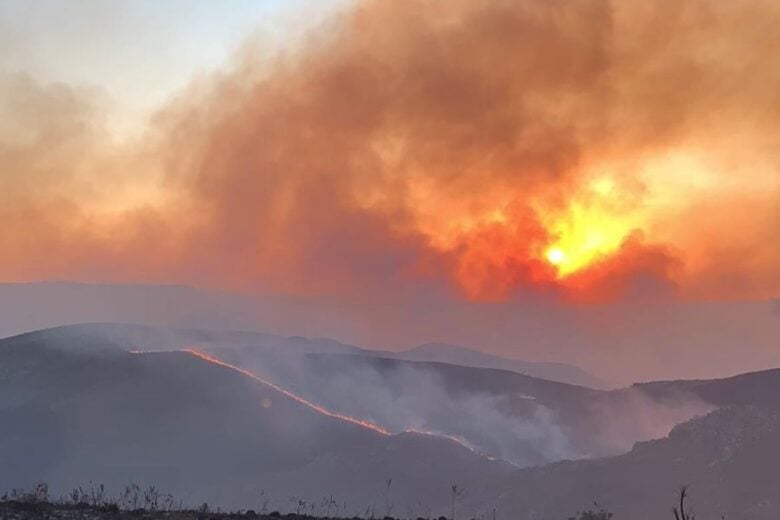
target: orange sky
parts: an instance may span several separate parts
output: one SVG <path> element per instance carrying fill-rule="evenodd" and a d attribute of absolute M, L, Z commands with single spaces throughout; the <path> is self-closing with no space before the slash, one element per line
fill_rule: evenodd
<path fill-rule="evenodd" d="M 316 29 L 298 49 L 270 57 L 260 44 L 250 42 L 219 72 L 200 77 L 159 110 L 141 136 L 118 140 L 106 130 L 107 112 L 91 88 L 37 81 L 21 74 L 0 73 L 0 187 L 3 191 L 0 280 L 60 279 L 171 282 L 223 288 L 356 299 L 406 293 L 420 284 L 441 286 L 455 298 L 502 301 L 526 294 L 548 293 L 572 302 L 670 298 L 699 299 L 768 298 L 780 294 L 780 67 L 771 50 L 780 47 L 780 9 L 769 0 L 719 4 L 703 0 L 534 2 L 453 0 L 447 1 L 363 1 Z"/>

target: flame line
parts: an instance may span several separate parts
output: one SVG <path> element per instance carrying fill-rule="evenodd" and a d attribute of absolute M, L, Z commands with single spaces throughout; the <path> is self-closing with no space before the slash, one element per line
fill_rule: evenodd
<path fill-rule="evenodd" d="M 411 433 L 419 435 L 429 436 L 447 440 L 455 443 L 477 455 L 478 455 L 492 461 L 502 460 L 483 452 L 479 449 L 472 445 L 467 441 L 457 436 L 441 432 L 429 430 L 421 430 L 412 428 L 404 430 L 405 433 Z M 516 465 L 508 461 L 504 461 L 514 466 Z"/>
<path fill-rule="evenodd" d="M 392 435 L 389 431 L 373 423 L 336 412 L 331 411 L 323 407 L 305 399 L 266 380 L 249 371 L 193 349 L 183 349 L 180 351 L 195 356 L 205 361 L 227 368 L 234 370 L 252 379 L 277 391 L 299 403 L 317 412 L 326 416 L 348 422 L 371 430 L 386 436 Z"/>
<path fill-rule="evenodd" d="M 329 417 L 348 422 L 373 431 L 385 436 L 392 436 L 390 431 L 374 423 L 336 412 L 331 411 L 272 383 L 243 368 L 233 365 L 222 360 L 194 349 L 179 349 L 179 351 L 196 357 L 207 362 L 233 370 L 277 391 L 299 403 L 319 413 Z M 445 433 L 415 429 L 407 429 L 403 432 L 446 439 L 490 460 L 498 460 L 494 457 L 489 456 L 455 436 Z M 130 354 L 144 354 L 146 351 L 130 350 Z"/>

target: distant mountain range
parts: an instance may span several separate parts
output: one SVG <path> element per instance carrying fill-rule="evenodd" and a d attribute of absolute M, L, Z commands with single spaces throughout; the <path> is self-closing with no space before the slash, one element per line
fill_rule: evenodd
<path fill-rule="evenodd" d="M 466 366 L 509 370 L 539 378 L 594 388 L 608 388 L 608 384 L 602 380 L 573 365 L 561 363 L 521 361 L 483 353 L 476 350 L 456 345 L 437 343 L 427 343 L 399 353 L 395 357 L 412 361 L 428 361 L 448 363 Z"/>
<path fill-rule="evenodd" d="M 304 352 L 359 353 L 419 361 L 439 361 L 478 367 L 501 368 L 547 379 L 598 388 L 607 387 L 605 382 L 575 366 L 561 363 L 529 362 L 494 356 L 456 345 L 429 343 L 402 352 L 378 351 L 342 343 L 328 338 L 276 335 L 252 331 L 256 326 L 256 303 L 246 296 L 200 290 L 184 286 L 118 285 L 87 284 L 62 282 L 0 285 L 0 337 L 64 325 L 86 323 L 136 323 L 164 330 L 186 330 L 193 340 L 214 338 L 232 343 L 247 343 L 279 346 Z"/>
<path fill-rule="evenodd" d="M 507 369 L 537 377 L 597 388 L 623 386 L 638 381 L 721 377 L 780 365 L 780 315 L 778 301 L 662 302 L 633 305 L 628 301 L 613 305 L 565 306 L 542 299 L 496 305 L 450 299 L 425 302 L 423 308 L 409 308 L 385 301 L 357 302 L 228 293 L 182 286 L 129 284 L 120 285 L 58 282 L 0 284 L 0 337 L 62 325 L 82 323 L 132 323 L 169 329 L 230 330 L 269 333 L 285 340 L 296 334 L 302 343 L 333 346 L 332 352 L 358 353 L 368 347 L 384 357 L 397 357 L 414 361 L 438 361 L 471 366 Z M 304 338 L 334 338 L 338 341 Z"/>

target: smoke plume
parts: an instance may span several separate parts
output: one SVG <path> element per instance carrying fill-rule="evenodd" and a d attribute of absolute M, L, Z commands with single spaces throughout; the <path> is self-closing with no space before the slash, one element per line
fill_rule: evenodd
<path fill-rule="evenodd" d="M 573 300 L 770 297 L 779 291 L 778 137 L 780 69 L 771 51 L 779 45 L 780 10 L 774 2 L 639 1 L 407 1 L 371 0 L 358 3 L 313 32 L 300 48 L 273 57 L 247 42 L 228 69 L 194 82 L 155 115 L 142 139 L 116 140 L 105 130 L 99 92 L 65 85 L 41 85 L 21 75 L 0 76 L 0 186 L 3 192 L 0 276 L 12 280 L 66 278 L 93 280 L 182 282 L 214 287 L 344 299 L 402 298 L 418 291 L 494 302 L 538 293 Z"/>

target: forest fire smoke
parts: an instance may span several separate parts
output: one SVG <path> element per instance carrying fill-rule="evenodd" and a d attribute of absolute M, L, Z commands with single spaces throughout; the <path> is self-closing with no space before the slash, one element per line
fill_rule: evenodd
<path fill-rule="evenodd" d="M 194 349 L 183 349 L 182 352 L 195 356 L 203 360 L 238 372 L 254 380 L 279 392 L 297 402 L 317 412 L 326 416 L 348 422 L 374 431 L 383 435 L 390 435 L 390 432 L 377 425 L 365 420 L 359 419 L 335 412 L 330 411 L 272 383 L 246 370 Z"/>
<path fill-rule="evenodd" d="M 248 42 L 231 66 L 192 85 L 156 114 L 142 142 L 118 145 L 105 137 L 99 112 L 86 93 L 61 85 L 50 89 L 29 79 L 0 77 L 3 120 L 14 124 L 0 129 L 3 193 L 0 275 L 7 279 L 61 278 L 159 281 L 310 297 L 385 299 L 423 285 L 439 292 L 482 301 L 503 301 L 525 294 L 551 294 L 584 302 L 660 295 L 710 299 L 774 297 L 780 289 L 778 223 L 780 144 L 775 130 L 780 116 L 776 87 L 780 72 L 770 50 L 780 45 L 780 12 L 773 2 L 643 1 L 575 0 L 570 2 L 453 0 L 444 11 L 436 1 L 370 0 L 356 3 L 311 34 L 301 47 L 272 59 Z"/>
<path fill-rule="evenodd" d="M 319 413 L 332 418 L 348 422 L 371 430 L 386 436 L 393 435 L 390 431 L 372 422 L 336 412 L 327 409 L 295 394 L 238 366 L 226 362 L 213 356 L 202 352 L 194 348 L 187 348 L 180 351 L 197 357 L 202 360 L 233 370 L 277 391 L 299 403 Z M 495 459 L 484 454 L 463 440 L 449 434 L 409 428 L 404 431 L 408 433 L 438 437 L 447 439 L 473 452 L 491 460 Z M 141 353 L 135 350 L 130 353 Z"/>

